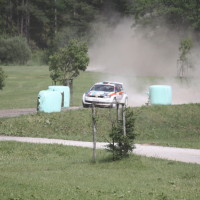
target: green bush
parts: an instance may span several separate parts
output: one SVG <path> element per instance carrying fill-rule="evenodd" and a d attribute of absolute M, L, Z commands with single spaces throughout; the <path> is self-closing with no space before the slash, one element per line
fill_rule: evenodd
<path fill-rule="evenodd" d="M 0 38 L 0 62 L 6 64 L 26 64 L 27 62 L 31 57 L 31 51 L 26 39 L 22 37 L 18 36 L 17 37 L 5 38 Z"/>
<path fill-rule="evenodd" d="M 123 111 L 120 112 L 125 112 L 125 119 L 126 123 L 125 124 L 126 134 L 124 134 L 124 132 L 123 121 L 121 120 L 116 121 L 113 123 L 112 124 L 112 129 L 110 135 L 109 133 L 110 138 L 112 141 L 108 144 L 107 149 L 108 151 L 112 152 L 113 156 L 113 160 L 116 160 L 121 159 L 128 156 L 130 152 L 134 149 L 134 141 L 136 136 L 135 129 L 135 124 L 136 116 L 132 109 L 131 108 L 127 108 Z"/>
<path fill-rule="evenodd" d="M 0 90 L 2 90 L 5 85 L 5 81 L 6 75 L 1 67 L 0 68 Z"/>

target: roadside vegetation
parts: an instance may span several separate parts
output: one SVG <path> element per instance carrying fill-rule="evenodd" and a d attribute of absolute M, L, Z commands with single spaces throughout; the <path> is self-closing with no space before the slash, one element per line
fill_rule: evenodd
<path fill-rule="evenodd" d="M 199 129 L 200 120 L 199 116 L 200 110 L 200 104 L 189 104 L 187 105 L 157 106 L 144 106 L 140 108 L 133 108 L 133 111 L 138 113 L 135 123 L 136 138 L 135 143 L 144 143 L 169 146 L 180 147 L 196 148 L 200 149 L 200 127 Z M 40 137 L 88 141 L 92 141 L 92 119 L 91 115 L 92 113 L 91 109 L 81 109 L 79 110 L 71 110 L 59 113 L 53 113 L 49 114 L 45 113 L 41 113 L 10 118 L 0 118 L 0 131 L 1 135 L 16 136 Z M 115 109 L 106 109 L 99 108 L 97 111 L 97 142 L 107 141 L 111 128 L 110 116 L 116 112 Z"/>
<path fill-rule="evenodd" d="M 92 153 L 91 149 L 72 147 L 68 147 L 60 145 L 32 144 L 12 142 L 1 142 L 0 151 L 0 175 L 1 179 L 0 184 L 0 199 L 5 200 L 9 199 L 16 200 L 37 200 L 46 199 L 51 200 L 60 199 L 84 199 L 103 200 L 107 199 L 112 200 L 120 199 L 133 200 L 144 200 L 148 199 L 155 200 L 200 199 L 200 193 L 199 188 L 200 186 L 200 169 L 198 164 L 190 164 L 144 157 L 133 155 L 128 159 L 112 162 L 109 158 L 110 154 L 105 151 L 97 151 L 97 164 L 91 162 Z"/>

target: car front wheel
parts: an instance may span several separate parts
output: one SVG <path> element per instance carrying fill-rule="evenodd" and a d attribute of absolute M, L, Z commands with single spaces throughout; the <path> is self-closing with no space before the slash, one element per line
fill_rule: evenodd
<path fill-rule="evenodd" d="M 90 106 L 88 104 L 84 104 L 82 101 L 83 108 L 88 108 Z"/>
<path fill-rule="evenodd" d="M 117 101 L 115 97 L 111 105 L 111 108 L 115 108 L 117 105 Z"/>

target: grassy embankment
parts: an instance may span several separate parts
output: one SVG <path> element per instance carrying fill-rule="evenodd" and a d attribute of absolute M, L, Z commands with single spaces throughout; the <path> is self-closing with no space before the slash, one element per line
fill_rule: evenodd
<path fill-rule="evenodd" d="M 138 135 L 136 139 L 136 143 L 152 143 L 156 145 L 161 145 L 194 148 L 200 148 L 200 127 L 199 129 L 200 119 L 199 115 L 200 107 L 199 103 L 192 105 L 166 106 L 155 106 L 151 107 L 133 108 L 137 113 L 139 108 L 141 113 L 139 113 L 135 124 Z M 12 118 L 0 118 L 0 133 L 4 135 L 21 136 L 40 137 L 55 138 L 75 140 L 91 141 L 92 139 L 91 109 L 83 109 L 79 110 L 71 110 L 66 112 L 46 114 L 43 113 Z M 105 141 L 108 136 L 111 127 L 110 116 L 110 109 L 97 109 L 97 114 L 98 118 L 97 123 L 97 141 Z M 115 109 L 112 110 L 112 116 L 114 115 Z"/>

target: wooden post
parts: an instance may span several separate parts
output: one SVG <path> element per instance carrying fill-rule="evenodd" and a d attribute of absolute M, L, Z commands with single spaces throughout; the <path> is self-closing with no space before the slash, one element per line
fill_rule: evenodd
<path fill-rule="evenodd" d="M 125 104 L 122 104 L 122 111 L 123 125 L 123 133 L 125 137 L 126 135 L 126 121 L 125 114 L 126 116 L 125 109 Z"/>
<path fill-rule="evenodd" d="M 71 106 L 75 105 L 74 104 L 73 90 L 73 79 L 70 79 L 70 94 L 71 102 Z"/>
<path fill-rule="evenodd" d="M 96 114 L 95 105 L 93 102 L 92 107 L 92 115 L 93 129 L 93 162 L 96 163 Z"/>
<path fill-rule="evenodd" d="M 117 112 L 117 124 L 119 122 L 120 118 L 120 112 L 119 107 L 119 103 L 116 104 Z"/>

